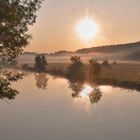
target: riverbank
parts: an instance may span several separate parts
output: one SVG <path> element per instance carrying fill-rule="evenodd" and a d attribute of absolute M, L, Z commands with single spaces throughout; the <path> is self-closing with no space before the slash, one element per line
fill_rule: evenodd
<path fill-rule="evenodd" d="M 110 64 L 110 65 L 106 67 L 101 65 L 102 70 L 100 76 L 100 78 L 107 79 L 112 79 L 122 81 L 127 81 L 140 83 L 140 65 L 138 64 L 121 63 L 117 64 L 114 64 L 116 65 Z M 48 73 L 52 74 L 61 75 L 66 75 L 69 67 L 72 64 L 70 63 L 49 63 L 46 68 Z M 88 72 L 88 66 L 89 66 L 86 62 L 85 67 L 85 72 Z M 34 66 L 33 64 L 28 64 L 28 67 L 32 70 Z M 21 70 L 21 65 L 19 67 Z"/>

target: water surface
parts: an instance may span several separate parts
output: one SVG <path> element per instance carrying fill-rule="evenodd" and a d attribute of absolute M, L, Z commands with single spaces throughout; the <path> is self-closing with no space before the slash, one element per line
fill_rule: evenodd
<path fill-rule="evenodd" d="M 0 109 L 1 113 L 0 118 L 0 140 L 66 140 L 140 140 L 140 120 L 140 92 L 107 86 L 102 86 L 96 87 L 92 86 L 87 83 L 78 83 L 78 85 L 71 83 L 66 79 L 53 77 L 45 74 L 29 74 L 19 81 L 12 86 L 17 89 L 20 93 L 15 98 L 15 100 L 11 100 L 5 99 L 0 101 Z"/>

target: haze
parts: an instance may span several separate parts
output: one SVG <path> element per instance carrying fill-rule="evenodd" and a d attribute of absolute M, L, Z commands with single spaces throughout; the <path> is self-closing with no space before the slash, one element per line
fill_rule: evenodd
<path fill-rule="evenodd" d="M 33 37 L 29 45 L 25 50 L 27 51 L 44 52 L 53 52 L 59 50 L 68 50 L 72 51 L 76 50 L 80 48 L 84 48 L 94 46 L 110 44 L 117 44 L 121 43 L 134 42 L 139 40 L 140 30 L 140 20 L 139 16 L 140 12 L 140 1 L 138 0 L 80 0 L 46 0 L 43 4 L 41 10 L 39 11 L 36 24 L 31 28 L 31 33 Z M 97 37 L 92 40 L 88 43 L 80 39 L 75 33 L 75 27 L 77 22 L 87 16 L 87 12 L 90 17 L 95 20 L 100 28 L 100 32 L 98 33 Z"/>

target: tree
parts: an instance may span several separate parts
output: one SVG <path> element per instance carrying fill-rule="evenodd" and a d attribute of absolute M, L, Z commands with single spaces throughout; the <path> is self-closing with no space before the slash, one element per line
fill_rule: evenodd
<path fill-rule="evenodd" d="M 34 25 L 32 24 L 35 23 L 36 19 L 36 13 L 39 9 L 43 0 L 0 0 L 0 56 L 1 56 L 5 58 L 4 62 L 8 61 L 8 62 L 13 60 L 17 57 L 23 52 L 23 48 L 29 43 L 29 38 L 30 40 L 31 36 L 28 32 L 29 28 L 30 25 Z M 16 75 L 12 75 L 11 73 L 6 73 L 0 72 L 0 98 L 3 99 L 4 97 L 8 97 L 8 99 L 12 99 L 15 97 L 14 96 L 19 92 L 11 88 L 11 82 L 19 80 L 21 75 L 20 74 Z"/>
<path fill-rule="evenodd" d="M 15 98 L 15 97 L 19 92 L 15 89 L 11 88 L 11 82 L 15 82 L 20 79 L 22 79 L 22 74 L 16 73 L 18 74 L 14 75 L 13 74 L 8 72 L 4 72 L 4 74 L 1 74 L 0 72 L 0 99 L 5 99 L 6 98 L 10 100 Z"/>
<path fill-rule="evenodd" d="M 7 61 L 5 57 L 2 57 L 1 63 L 0 64 L 4 67 L 8 67 L 6 68 L 12 67 L 16 67 L 18 63 L 18 61 L 14 59 L 15 60 Z"/>
<path fill-rule="evenodd" d="M 35 58 L 35 70 L 40 72 L 44 72 L 46 69 L 46 65 L 48 64 L 44 55 L 43 54 L 41 55 L 37 55 Z"/>
<path fill-rule="evenodd" d="M 36 13 L 39 8 L 40 8 L 41 2 L 44 0 L 0 0 L 0 54 L 3 55 L 9 60 L 16 58 L 19 54 L 23 52 L 23 48 L 29 43 L 29 38 L 30 40 L 31 36 L 28 32 L 29 28 L 30 25 L 34 25 L 32 24 L 35 23 L 36 17 Z"/>
<path fill-rule="evenodd" d="M 81 62 L 81 57 L 79 56 L 72 56 L 71 59 L 72 62 L 75 63 Z"/>
<path fill-rule="evenodd" d="M 69 68 L 68 71 L 69 80 L 70 79 L 76 81 L 84 81 L 85 79 L 85 68 L 84 63 L 81 62 L 81 58 L 77 56 L 72 56 L 71 59 L 72 63 Z"/>
<path fill-rule="evenodd" d="M 102 63 L 103 66 L 108 67 L 109 67 L 109 63 L 108 60 L 104 60 Z"/>

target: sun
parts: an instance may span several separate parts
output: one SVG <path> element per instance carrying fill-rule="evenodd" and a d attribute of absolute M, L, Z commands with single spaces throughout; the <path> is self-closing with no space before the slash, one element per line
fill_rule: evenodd
<path fill-rule="evenodd" d="M 76 26 L 76 32 L 79 36 L 81 39 L 88 41 L 96 37 L 98 30 L 97 24 L 91 19 L 87 18 L 80 20 Z"/>

